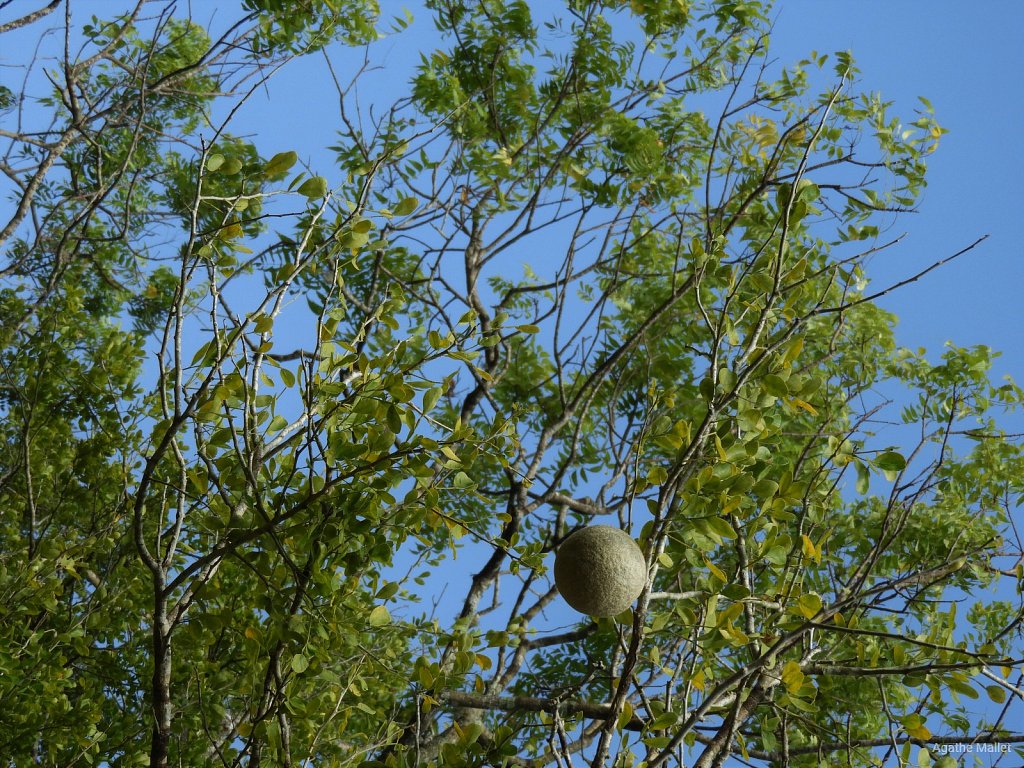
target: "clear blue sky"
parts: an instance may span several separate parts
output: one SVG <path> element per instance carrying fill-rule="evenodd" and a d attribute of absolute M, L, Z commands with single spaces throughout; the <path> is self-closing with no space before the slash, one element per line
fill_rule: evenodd
<path fill-rule="evenodd" d="M 851 49 L 862 72 L 862 84 L 894 101 L 894 111 L 910 122 L 918 94 L 931 100 L 940 123 L 950 130 L 929 160 L 929 185 L 917 215 L 904 218 L 899 226 L 909 234 L 899 247 L 874 260 L 869 271 L 877 285 L 911 274 L 987 233 L 991 237 L 975 252 L 880 301 L 901 318 L 896 337 L 901 344 L 938 351 L 947 339 L 963 346 L 986 344 L 1004 353 L 995 370 L 1024 380 L 1024 305 L 1020 298 L 1024 275 L 1024 245 L 1018 228 L 1024 219 L 1024 145 L 1019 138 L 1024 127 L 1024 92 L 1020 80 L 1024 65 L 1024 3 L 1013 0 L 974 2 L 843 2 L 839 0 L 790 0 L 778 4 L 773 49 L 786 60 L 812 47 L 822 51 Z"/>

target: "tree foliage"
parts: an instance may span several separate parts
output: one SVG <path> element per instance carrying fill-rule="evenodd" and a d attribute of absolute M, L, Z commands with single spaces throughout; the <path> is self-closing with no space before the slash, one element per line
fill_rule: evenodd
<path fill-rule="evenodd" d="M 556 9 L 515 0 L 427 1 L 438 37 L 413 37 L 406 18 L 383 20 L 373 0 L 247 1 L 225 32 L 213 33 L 175 7 L 138 3 L 114 18 L 81 20 L 68 2 L 0 22 L 0 33 L 61 41 L 50 55 L 26 61 L 24 86 L 0 85 L 0 133 L 9 204 L 0 227 L 0 755 L 7 765 L 563 765 L 721 766 L 732 756 L 757 765 L 951 765 L 944 744 L 1022 744 L 1021 545 L 1012 527 L 1024 476 L 1020 437 L 1005 431 L 1024 394 L 1015 383 L 990 381 L 991 350 L 949 346 L 939 359 L 896 345 L 894 319 L 875 300 L 975 247 L 971 243 L 894 286 L 870 286 L 865 260 L 898 244 L 879 235 L 914 207 L 925 184 L 925 161 L 944 133 L 927 104 L 904 126 L 879 94 L 863 91 L 850 54 L 820 54 L 780 67 L 769 52 L 769 7 L 753 0 L 572 1 Z M 641 543 L 650 578 L 632 610 L 596 620 L 570 612 L 553 587 L 553 552 L 570 533 L 590 523 L 623 527 Z M 329 163 L 307 164 L 308 147 L 273 146 L 235 127 L 248 100 L 283 66 L 305 66 L 336 88 L 341 124 Z M 405 98 L 365 113 L 357 88 L 384 36 L 424 46 Z M 366 63 L 348 83 L 309 55 L 352 57 L 351 46 L 367 46 Z"/>

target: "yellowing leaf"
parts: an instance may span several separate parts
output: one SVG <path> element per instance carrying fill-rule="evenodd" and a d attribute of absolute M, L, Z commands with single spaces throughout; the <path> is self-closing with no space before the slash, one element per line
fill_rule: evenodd
<path fill-rule="evenodd" d="M 816 547 L 810 538 L 805 534 L 801 535 L 803 553 L 806 557 L 814 559 L 819 565 L 821 561 L 821 554 L 820 549 Z"/>
<path fill-rule="evenodd" d="M 751 642 L 750 637 L 733 624 L 728 624 L 720 630 L 730 641 L 734 647 L 743 647 Z"/>
<path fill-rule="evenodd" d="M 1006 698 L 1006 691 L 999 685 L 991 685 L 986 687 L 986 691 L 990 699 L 995 703 L 1000 704 L 1004 702 Z"/>
<path fill-rule="evenodd" d="M 813 415 L 819 415 L 815 408 L 805 401 L 799 398 L 794 397 L 789 400 L 791 404 L 803 409 Z"/>
<path fill-rule="evenodd" d="M 798 663 L 794 661 L 790 661 L 784 666 L 781 677 L 782 682 L 790 693 L 795 693 L 802 687 L 805 677 Z"/>
<path fill-rule="evenodd" d="M 808 593 L 801 596 L 798 601 L 798 607 L 800 611 L 806 618 L 811 619 L 821 610 L 822 604 L 821 598 L 816 594 L 812 593 Z"/>
<path fill-rule="evenodd" d="M 724 462 L 728 460 L 727 453 L 724 448 L 721 440 L 719 436 L 715 434 L 714 440 L 715 446 L 720 460 Z"/>
<path fill-rule="evenodd" d="M 382 605 L 377 605 L 371 612 L 368 620 L 371 627 L 379 627 L 390 623 L 391 617 L 389 612 L 386 607 Z"/>
<path fill-rule="evenodd" d="M 693 686 L 695 688 L 700 691 L 704 691 L 705 687 L 705 674 L 703 669 L 700 669 L 691 677 L 690 682 Z"/>
<path fill-rule="evenodd" d="M 784 357 L 783 362 L 787 367 L 793 363 L 799 355 L 802 350 L 804 343 L 803 337 L 798 337 L 789 347 Z"/>
<path fill-rule="evenodd" d="M 813 558 L 815 554 L 815 550 L 814 545 L 810 538 L 805 534 L 801 534 L 802 544 L 802 549 L 805 556 L 809 558 Z"/>
<path fill-rule="evenodd" d="M 219 229 L 217 236 L 223 240 L 227 240 L 241 237 L 244 233 L 243 228 L 237 223 L 233 223 Z"/>
<path fill-rule="evenodd" d="M 725 573 L 706 557 L 705 556 L 704 561 L 710 572 L 717 578 L 724 583 L 728 582 L 728 579 Z"/>
<path fill-rule="evenodd" d="M 923 725 L 921 725 L 914 728 L 905 728 L 907 734 L 914 738 L 922 740 L 929 740 L 932 736 L 932 735 L 929 729 Z"/>

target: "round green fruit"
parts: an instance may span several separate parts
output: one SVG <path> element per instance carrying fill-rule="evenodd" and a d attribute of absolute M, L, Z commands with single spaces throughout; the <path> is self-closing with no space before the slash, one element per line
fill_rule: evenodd
<path fill-rule="evenodd" d="M 596 525 L 578 530 L 563 541 L 557 550 L 554 570 L 556 587 L 567 603 L 577 611 L 594 617 L 609 617 L 618 615 L 627 609 L 640 594 L 647 580 L 647 565 L 642 552 L 636 543 L 626 532 L 610 526 Z"/>

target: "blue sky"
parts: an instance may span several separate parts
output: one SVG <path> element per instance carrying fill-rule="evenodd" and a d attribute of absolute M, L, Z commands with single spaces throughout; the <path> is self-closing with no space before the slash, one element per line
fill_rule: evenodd
<path fill-rule="evenodd" d="M 910 121 L 919 95 L 929 98 L 942 125 L 950 130 L 929 160 L 929 185 L 917 214 L 900 220 L 898 229 L 909 234 L 901 245 L 871 262 L 869 272 L 876 286 L 900 279 L 988 234 L 990 238 L 976 251 L 879 301 L 898 315 L 897 342 L 938 352 L 948 339 L 963 347 L 983 343 L 1003 352 L 994 369 L 1024 379 L 1024 305 L 1020 300 L 1020 287 L 1024 281 L 1024 247 L 1018 230 L 1024 208 L 1024 152 L 1019 137 L 1024 121 L 1020 74 L 1024 69 L 1024 49 L 1019 42 L 1024 25 L 1024 2 L 842 2 L 838 0 L 793 0 L 778 4 L 773 49 L 783 60 L 814 47 L 823 51 L 851 49 L 862 72 L 862 84 L 894 101 L 894 112 Z"/>

